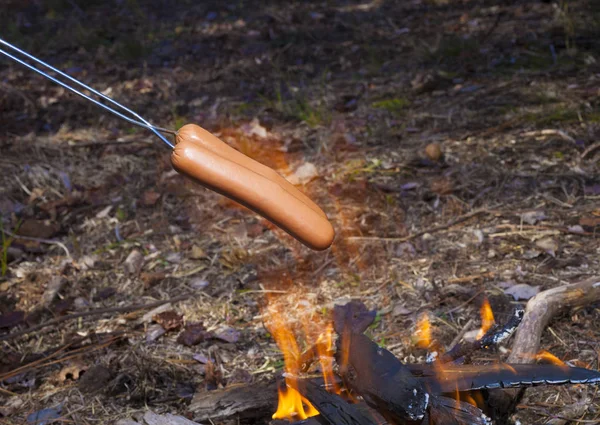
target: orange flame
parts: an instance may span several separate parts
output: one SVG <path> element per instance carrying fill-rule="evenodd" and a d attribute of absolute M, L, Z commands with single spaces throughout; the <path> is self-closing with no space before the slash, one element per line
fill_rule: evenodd
<path fill-rule="evenodd" d="M 564 362 L 557 357 L 551 353 L 545 350 L 540 350 L 536 356 L 534 358 L 538 361 L 542 361 L 556 365 L 561 366 L 567 366 Z"/>
<path fill-rule="evenodd" d="M 292 323 L 285 320 L 290 314 L 284 313 L 293 309 L 308 308 L 302 313 L 311 315 L 313 311 L 310 305 L 305 302 L 299 303 L 297 299 L 291 300 L 280 300 L 276 303 L 272 299 L 266 312 L 268 323 L 268 327 L 284 357 L 284 371 L 290 376 L 285 378 L 286 385 L 278 389 L 278 407 L 272 419 L 286 419 L 296 421 L 320 414 L 296 389 L 291 381 L 301 373 L 302 357 L 297 338 Z M 316 341 L 314 350 L 321 364 L 324 379 L 328 389 L 332 391 L 341 391 L 335 383 L 332 354 L 333 348 L 333 327 L 330 323 L 325 325 L 325 331 L 318 335 L 314 328 L 322 329 L 323 322 L 312 320 L 303 320 L 299 327 L 298 332 L 303 335 L 303 340 Z M 304 307 L 298 307 L 300 303 Z"/>
<path fill-rule="evenodd" d="M 287 385 L 283 388 L 278 388 L 278 404 L 277 411 L 272 415 L 272 419 L 284 419 L 303 420 L 319 414 L 319 412 L 297 391 L 293 388 Z"/>
<path fill-rule="evenodd" d="M 481 328 L 476 338 L 478 340 L 482 338 L 485 334 L 495 323 L 493 312 L 487 298 L 486 298 L 483 303 L 480 309 L 480 313 L 482 322 Z"/>
<path fill-rule="evenodd" d="M 415 336 L 417 339 L 416 345 L 421 348 L 428 348 L 431 343 L 431 326 L 428 314 L 423 314 L 419 320 L 417 324 L 417 329 L 415 332 Z"/>
<path fill-rule="evenodd" d="M 336 382 L 333 370 L 333 363 L 334 359 L 331 355 L 333 348 L 333 324 L 328 324 L 324 333 L 320 335 L 316 345 L 326 387 L 330 391 L 340 395 L 341 389 Z"/>

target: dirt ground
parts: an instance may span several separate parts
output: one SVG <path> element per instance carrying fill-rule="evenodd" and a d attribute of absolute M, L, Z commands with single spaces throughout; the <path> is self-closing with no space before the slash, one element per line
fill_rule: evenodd
<path fill-rule="evenodd" d="M 169 150 L 148 132 L 118 120 L 7 59 L 0 62 L 0 208 L 3 229 L 0 288 L 0 424 L 34 423 L 40 409 L 50 420 L 83 425 L 138 418 L 148 410 L 186 415 L 191 397 L 225 384 L 266 381 L 282 371 L 282 356 L 263 324 L 266 297 L 285 297 L 320 317 L 335 303 L 357 297 L 379 313 L 369 335 L 402 359 L 422 362 L 427 351 L 415 345 L 416 322 L 427 312 L 432 322 L 434 338 L 447 346 L 472 318 L 469 331 L 479 327 L 479 307 L 486 296 L 500 322 L 536 292 L 600 274 L 600 142 L 600 45 L 600 6 L 586 1 L 543 2 L 539 1 L 261 1 L 8 1 L 0 11 L 0 35 L 131 107 L 153 123 L 172 129 L 194 122 L 214 132 L 235 147 L 293 179 L 325 210 L 337 231 L 333 246 L 325 252 L 312 252 L 255 214 L 182 178 L 170 168 Z M 599 369 L 600 311 L 597 303 L 555 317 L 542 337 L 542 347 L 570 364 Z M 525 424 L 542 424 L 565 407 L 589 398 L 587 411 L 577 420 L 597 424 L 600 401 L 593 388 L 571 387 L 529 389 L 515 416 Z M 481 361 L 507 358 L 510 342 L 501 351 L 483 354 Z M 58 323 L 21 336 L 13 333 L 59 318 Z M 154 311 L 137 305 L 175 299 Z M 108 309 L 104 314 L 84 314 L 92 309 Z M 205 341 L 187 346 L 191 335 Z M 182 320 L 191 330 L 182 338 Z"/>

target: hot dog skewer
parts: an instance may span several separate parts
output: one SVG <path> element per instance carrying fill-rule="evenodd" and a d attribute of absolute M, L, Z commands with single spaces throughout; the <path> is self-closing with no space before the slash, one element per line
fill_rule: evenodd
<path fill-rule="evenodd" d="M 173 167 L 180 173 L 208 188 L 236 201 L 263 216 L 312 249 L 323 250 L 330 246 L 334 237 L 334 231 L 324 212 L 308 197 L 272 169 L 244 155 L 197 125 L 189 124 L 183 127 L 177 132 L 154 126 L 138 114 L 107 96 L 30 54 L 1 39 L 1 45 L 47 69 L 72 83 L 76 84 L 119 109 L 119 111 L 89 96 L 58 78 L 49 74 L 2 49 L 0 53 L 100 107 L 131 123 L 145 128 L 151 131 L 173 150 L 171 160 Z M 176 143 L 174 146 L 162 133 L 176 134 Z"/>

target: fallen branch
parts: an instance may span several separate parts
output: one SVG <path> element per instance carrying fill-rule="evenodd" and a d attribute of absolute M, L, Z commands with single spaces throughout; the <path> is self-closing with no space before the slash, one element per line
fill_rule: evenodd
<path fill-rule="evenodd" d="M 528 301 L 522 322 L 516 332 L 511 353 L 506 363 L 519 363 L 524 364 L 533 363 L 540 348 L 541 335 L 551 319 L 564 310 L 587 305 L 600 301 L 600 277 L 595 276 L 580 282 L 550 289 L 539 293 Z M 511 415 L 526 390 L 522 389 L 510 389 L 491 392 L 488 401 L 489 406 L 495 413 L 496 419 L 501 423 Z"/>
<path fill-rule="evenodd" d="M 0 342 L 9 340 L 37 331 L 46 327 L 56 325 L 63 322 L 79 318 L 97 316 L 110 313 L 117 313 L 134 311 L 154 308 L 164 304 L 177 302 L 185 300 L 191 297 L 191 294 L 186 294 L 171 299 L 158 301 L 153 303 L 145 304 L 140 304 L 118 307 L 105 308 L 76 313 L 56 318 L 20 331 L 11 333 L 0 337 Z"/>
<path fill-rule="evenodd" d="M 541 292 L 528 301 L 524 317 L 516 333 L 512 351 L 507 361 L 509 363 L 532 363 L 540 348 L 540 341 L 542 333 L 552 318 L 564 310 L 587 305 L 600 301 L 600 276 L 595 276 L 577 283 L 558 287 Z"/>

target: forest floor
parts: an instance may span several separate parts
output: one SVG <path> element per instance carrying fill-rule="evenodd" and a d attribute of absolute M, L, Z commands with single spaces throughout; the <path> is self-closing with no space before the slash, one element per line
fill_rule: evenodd
<path fill-rule="evenodd" d="M 488 297 L 499 322 L 536 292 L 600 274 L 600 100 L 600 12 L 586 2 L 491 1 L 431 2 L 202 1 L 24 2 L 14 0 L 0 10 L 1 36 L 117 99 L 159 126 L 176 129 L 187 123 L 200 124 L 234 146 L 292 179 L 324 209 L 337 231 L 333 246 L 325 252 L 311 252 L 257 215 L 179 176 L 170 166 L 169 152 L 153 134 L 122 122 L 16 64 L 0 61 L 0 210 L 3 229 L 0 288 L 0 424 L 34 423 L 36 412 L 67 423 L 90 424 L 137 418 L 147 410 L 186 415 L 190 398 L 224 384 L 262 381 L 282 372 L 282 355 L 263 323 L 267 297 L 288 297 L 291 319 L 298 304 L 319 317 L 335 304 L 357 297 L 379 313 L 369 336 L 404 360 L 423 361 L 425 350 L 415 345 L 416 323 L 427 312 L 435 339 L 447 346 L 472 318 L 472 329 L 479 327 L 479 306 Z M 569 363 L 599 369 L 600 309 L 593 304 L 556 318 L 542 337 L 542 347 Z M 583 387 L 530 389 L 516 412 L 522 423 L 538 424 L 585 396 Z M 200 345 L 187 346 L 191 323 L 203 322 Z M 595 396 L 582 420 L 596 421 L 600 398 Z M 57 318 L 60 322 L 17 337 L 15 333 Z M 482 355 L 488 360 L 506 359 L 508 349 Z M 170 299 L 176 300 L 155 310 L 137 306 Z M 109 309 L 105 314 L 85 314 L 93 309 Z"/>

